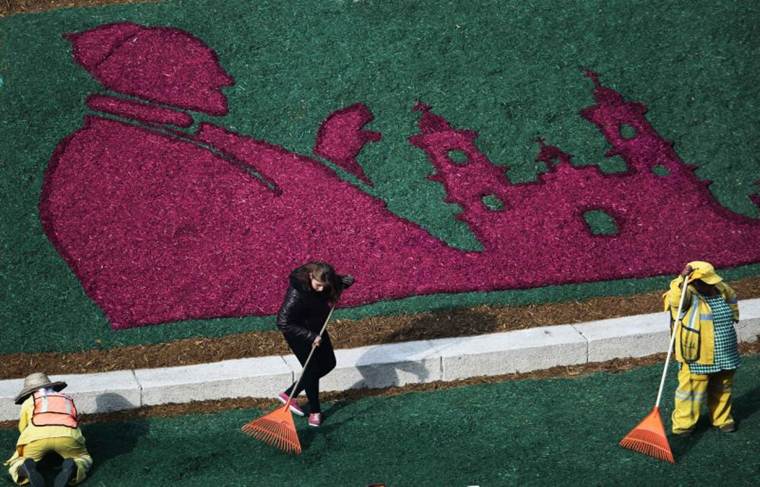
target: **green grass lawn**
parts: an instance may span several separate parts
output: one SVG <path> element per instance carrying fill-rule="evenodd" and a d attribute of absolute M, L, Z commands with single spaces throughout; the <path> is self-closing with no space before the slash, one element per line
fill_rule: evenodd
<path fill-rule="evenodd" d="M 175 0 L 162 3 L 59 10 L 0 19 L 0 321 L 8 332 L 0 333 L 0 353 L 83 350 L 272 328 L 271 318 L 207 320 L 112 333 L 103 316 L 41 231 L 37 207 L 43 173 L 57 142 L 81 126 L 86 97 L 100 86 L 72 61 L 69 45 L 60 35 L 110 22 L 129 21 L 155 26 L 172 26 L 188 30 L 212 47 L 237 83 L 226 90 L 231 113 L 212 122 L 237 132 L 274 143 L 301 154 L 310 154 L 320 124 L 331 112 L 357 102 L 365 103 L 376 116 L 369 128 L 383 133 L 383 141 L 366 146 L 359 159 L 375 186 L 367 190 L 387 203 L 390 210 L 418 224 L 456 248 L 477 249 L 479 244 L 463 223 L 453 218 L 459 208 L 444 202 L 443 187 L 424 178 L 433 171 L 423 152 L 409 144 L 419 116 L 410 110 L 417 99 L 427 103 L 456 126 L 480 132 L 479 145 L 492 161 L 509 167 L 507 175 L 514 183 L 532 181 L 545 167 L 535 161 L 537 135 L 573 154 L 578 164 L 598 164 L 606 171 L 620 170 L 620 159 L 605 159 L 606 141 L 578 112 L 592 103 L 591 83 L 581 75 L 580 66 L 600 72 L 604 83 L 649 106 L 649 120 L 665 138 L 673 140 L 683 160 L 699 165 L 698 176 L 713 180 L 712 193 L 724 207 L 755 218 L 760 214 L 750 201 L 760 169 L 758 61 L 760 45 L 754 29 L 760 19 L 760 7 L 752 2 L 579 1 L 559 7 L 553 2 L 488 1 L 466 2 L 414 1 L 313 1 Z M 416 298 L 344 311 L 348 318 L 484 303 L 517 304 L 641 292 L 664 287 L 666 278 L 654 278 L 524 291 Z M 733 276 L 760 275 L 760 264 L 735 269 Z"/>
<path fill-rule="evenodd" d="M 288 456 L 239 432 L 240 426 L 263 412 L 256 410 L 239 410 L 207 415 L 93 424 L 83 427 L 96 466 L 87 485 L 107 486 L 179 485 L 188 486 L 293 485 L 316 486 L 360 486 L 383 481 L 389 486 L 626 485 L 755 485 L 760 472 L 760 401 L 760 356 L 746 358 L 737 376 L 734 405 L 739 428 L 735 434 L 719 433 L 702 422 L 692 438 L 670 440 L 677 463 L 673 465 L 621 448 L 617 444 L 652 408 L 662 366 L 647 367 L 619 374 L 595 374 L 576 379 L 525 380 L 325 404 L 326 421 L 321 429 L 307 428 L 304 418 L 295 418 L 304 450 L 301 456 Z M 673 370 L 663 399 L 663 416 L 668 426 L 675 381 Z M 12 430 L 0 430 L 0 443 L 10 453 L 17 434 Z"/>

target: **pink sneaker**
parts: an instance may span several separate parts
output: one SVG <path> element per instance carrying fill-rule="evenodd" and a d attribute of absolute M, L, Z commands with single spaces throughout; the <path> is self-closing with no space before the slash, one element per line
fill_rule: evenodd
<path fill-rule="evenodd" d="M 322 417 L 321 413 L 311 413 L 308 418 L 308 422 L 309 426 L 315 427 L 319 427 L 320 426 L 322 421 Z"/>
<path fill-rule="evenodd" d="M 294 398 L 291 402 L 289 406 L 290 411 L 295 414 L 300 416 L 304 416 L 304 412 L 298 405 Z M 289 395 L 284 392 L 280 392 L 276 397 L 276 398 L 285 405 L 288 401 Z"/>

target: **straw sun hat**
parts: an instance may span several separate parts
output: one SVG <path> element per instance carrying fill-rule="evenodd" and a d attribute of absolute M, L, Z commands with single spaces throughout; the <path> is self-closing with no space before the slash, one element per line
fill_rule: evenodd
<path fill-rule="evenodd" d="M 27 376 L 24 380 L 23 390 L 16 396 L 15 401 L 16 404 L 22 404 L 26 399 L 29 396 L 39 389 L 44 388 L 50 388 L 56 391 L 60 391 L 68 385 L 64 382 L 60 381 L 52 382 L 45 373 L 34 373 Z"/>

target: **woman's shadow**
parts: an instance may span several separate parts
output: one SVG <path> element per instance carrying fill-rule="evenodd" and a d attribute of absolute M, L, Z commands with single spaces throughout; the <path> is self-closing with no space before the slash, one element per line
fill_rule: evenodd
<path fill-rule="evenodd" d="M 372 390 L 371 395 L 379 395 L 389 388 L 428 382 L 431 376 L 429 359 L 426 359 L 426 347 L 421 344 L 413 344 L 395 349 L 392 356 L 387 345 L 378 345 L 366 347 L 363 353 L 357 358 L 356 367 L 362 377 L 344 391 L 338 394 L 338 399 L 331 402 L 324 412 L 326 422 L 319 428 L 309 428 L 302 436 L 302 444 L 307 447 L 318 433 L 326 435 L 367 412 L 373 407 L 369 405 L 353 412 L 344 419 L 339 419 L 341 410 L 356 403 L 358 399 L 367 395 L 367 389 Z M 405 327 L 395 330 L 383 337 L 383 344 L 396 344 L 412 340 L 425 340 L 455 336 L 459 333 L 455 328 L 461 321 L 468 320 L 468 335 L 493 333 L 498 327 L 495 316 L 471 310 L 456 310 L 442 313 L 426 314 L 421 318 L 413 320 Z"/>
<path fill-rule="evenodd" d="M 388 345 L 369 346 L 358 359 L 357 368 L 363 378 L 354 384 L 349 389 L 383 388 L 428 382 L 432 368 L 439 370 L 439 359 L 431 356 L 431 351 L 423 341 L 461 336 L 464 327 L 466 336 L 492 333 L 498 328 L 495 316 L 470 309 L 455 309 L 441 312 L 427 313 L 408 323 L 405 327 L 395 330 L 384 337 L 383 343 Z M 389 345 L 395 345 L 391 354 Z M 418 343 L 407 343 L 414 340 Z M 467 327 L 461 326 L 466 322 Z"/>

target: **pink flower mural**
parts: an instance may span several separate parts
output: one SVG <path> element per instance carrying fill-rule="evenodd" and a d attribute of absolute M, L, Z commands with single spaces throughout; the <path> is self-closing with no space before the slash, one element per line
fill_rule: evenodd
<path fill-rule="evenodd" d="M 422 102 L 413 107 L 420 112 L 419 131 L 409 142 L 425 152 L 450 200 L 462 206 L 461 217 L 484 247 L 481 252 L 461 251 L 430 235 L 423 228 L 390 212 L 384 203 L 341 178 L 316 159 L 205 122 L 193 133 L 177 129 L 193 125 L 188 110 L 223 116 L 228 106 L 221 88 L 234 83 L 209 47 L 187 32 L 172 28 L 152 28 L 121 22 L 70 35 L 75 60 L 108 90 L 135 98 L 97 94 L 88 98 L 88 107 L 103 114 L 85 116 L 84 126 L 61 141 L 48 164 L 40 204 L 40 216 L 47 236 L 116 329 L 190 319 L 273 314 L 277 310 L 289 270 L 307 260 L 322 259 L 359 278 L 342 305 L 351 306 L 421 294 L 500 290 L 676 273 L 688 259 L 707 258 L 720 267 L 760 261 L 760 222 L 729 212 L 716 203 L 705 185 L 646 120 L 644 105 L 624 100 L 619 93 L 602 85 L 595 73 L 587 73 L 593 82 L 596 104 L 580 114 L 595 125 L 628 167 L 627 173 L 604 174 L 594 167 L 575 167 L 563 151 L 542 141 L 538 158 L 550 168 L 536 183 L 514 184 L 475 147 L 477 132 L 456 128 Z M 380 134 L 362 128 L 374 118 L 368 106 L 358 103 L 329 115 L 318 132 L 314 152 L 371 184 L 356 158 L 366 143 L 380 140 Z M 583 217 L 589 211 L 603 212 L 615 221 L 616 234 L 594 235 Z"/>

